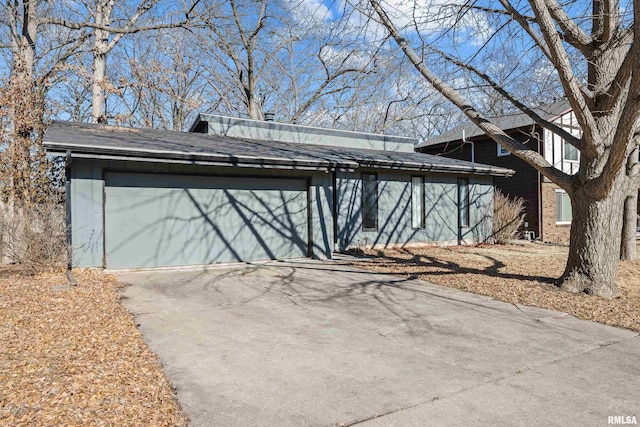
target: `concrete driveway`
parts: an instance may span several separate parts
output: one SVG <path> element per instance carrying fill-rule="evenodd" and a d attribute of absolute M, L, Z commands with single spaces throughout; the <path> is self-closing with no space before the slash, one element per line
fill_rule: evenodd
<path fill-rule="evenodd" d="M 640 416 L 640 339 L 637 333 L 580 320 L 558 312 L 505 303 L 416 280 L 363 271 L 335 262 L 299 260 L 238 267 L 219 267 L 204 271 L 166 271 L 119 273 L 118 278 L 131 285 L 124 290 L 124 304 L 134 313 L 150 349 L 158 354 L 186 412 L 195 426 L 316 426 L 355 425 L 373 426 L 476 425 L 608 425 L 608 416 Z"/>

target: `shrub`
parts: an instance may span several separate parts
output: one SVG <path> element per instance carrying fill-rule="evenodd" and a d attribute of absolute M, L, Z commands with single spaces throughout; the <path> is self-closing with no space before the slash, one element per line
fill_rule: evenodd
<path fill-rule="evenodd" d="M 496 188 L 494 196 L 493 239 L 495 243 L 503 244 L 514 238 L 524 221 L 525 213 L 524 199 L 519 197 L 511 198 Z"/>
<path fill-rule="evenodd" d="M 15 263 L 32 272 L 42 271 L 60 266 L 65 262 L 67 253 L 64 206 L 57 198 L 51 197 L 36 203 L 13 205 L 6 203 L 0 203 L 0 257 L 4 263 Z"/>

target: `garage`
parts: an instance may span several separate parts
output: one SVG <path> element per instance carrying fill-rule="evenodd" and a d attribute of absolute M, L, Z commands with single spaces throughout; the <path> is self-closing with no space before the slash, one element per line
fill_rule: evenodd
<path fill-rule="evenodd" d="M 106 267 L 112 269 L 199 265 L 226 262 L 240 262 L 301 257 L 307 256 L 309 251 L 308 204 L 308 184 L 305 179 L 208 176 L 118 172 L 105 172 L 105 234 L 104 238 Z"/>

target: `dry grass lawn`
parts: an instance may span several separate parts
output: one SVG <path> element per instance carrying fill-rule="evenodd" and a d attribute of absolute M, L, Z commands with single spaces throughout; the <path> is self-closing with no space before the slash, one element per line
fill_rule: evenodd
<path fill-rule="evenodd" d="M 64 273 L 55 273 L 27 276 L 11 268 L 1 268 L 0 273 L 0 425 L 66 425 L 70 426 L 105 425 L 186 425 L 187 421 L 176 400 L 174 392 L 165 376 L 155 355 L 148 349 L 129 312 L 120 304 L 119 285 L 112 277 L 89 271 L 77 272 L 78 287 L 68 287 Z"/>
<path fill-rule="evenodd" d="M 620 262 L 617 281 L 622 295 L 618 299 L 608 300 L 583 294 L 575 295 L 560 291 L 553 284 L 563 271 L 567 255 L 567 248 L 538 244 L 528 244 L 524 246 L 514 245 L 439 247 L 393 250 L 364 250 L 362 254 L 370 256 L 356 261 L 355 265 L 377 271 L 417 277 L 430 282 L 488 296 L 505 302 L 535 306 L 565 312 L 580 318 L 640 331 L 640 261 Z"/>

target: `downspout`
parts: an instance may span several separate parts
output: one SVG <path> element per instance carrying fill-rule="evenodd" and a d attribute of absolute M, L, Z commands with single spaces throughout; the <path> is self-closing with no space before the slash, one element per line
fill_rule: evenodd
<path fill-rule="evenodd" d="M 542 241 L 543 226 L 542 217 L 542 175 L 539 171 L 537 173 L 538 200 L 537 202 L 538 230 L 538 240 Z M 542 145 L 543 149 L 541 151 L 541 140 L 540 133 L 535 131 L 535 124 L 533 134 L 536 139 L 537 143 L 537 152 L 544 156 L 546 154 L 542 152 L 544 149 L 544 145 Z M 544 132 L 542 134 L 544 137 Z M 553 153 L 553 147 L 552 150 Z"/>
<path fill-rule="evenodd" d="M 338 192 L 337 183 L 337 168 L 335 167 L 331 173 L 332 177 L 332 212 L 333 234 L 333 251 L 339 251 L 338 240 L 338 227 L 337 220 L 338 222 L 337 207 L 338 197 L 337 190 Z"/>
<path fill-rule="evenodd" d="M 471 162 L 474 163 L 475 163 L 475 144 L 473 141 L 469 141 L 469 142 L 471 145 Z M 466 136 L 466 132 L 463 128 L 462 133 L 462 138 L 463 144 L 467 143 Z"/>
<path fill-rule="evenodd" d="M 71 286 L 77 286 L 77 283 L 72 273 L 72 269 L 73 265 L 72 260 L 73 255 L 72 248 L 71 212 L 71 171 L 72 155 L 70 150 L 67 150 L 65 157 L 65 226 L 67 250 L 67 263 L 66 276 Z"/>

